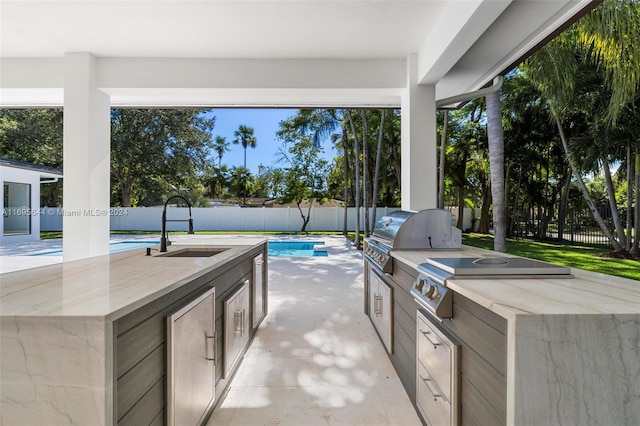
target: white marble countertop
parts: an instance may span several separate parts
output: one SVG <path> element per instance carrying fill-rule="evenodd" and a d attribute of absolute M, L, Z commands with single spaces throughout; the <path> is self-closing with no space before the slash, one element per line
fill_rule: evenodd
<path fill-rule="evenodd" d="M 592 314 L 640 314 L 640 281 L 611 276 L 572 268 L 572 278 L 454 278 L 447 281 L 446 286 L 507 319 L 513 319 L 520 315 L 569 315 Z M 396 251 L 391 253 L 394 258 L 414 268 L 420 263 L 424 263 L 427 257 L 455 257 L 506 256 L 500 253 L 465 246 L 460 250 L 435 251 Z"/>
<path fill-rule="evenodd" d="M 7 273 L 0 275 L 0 317 L 14 316 L 91 317 L 114 320 L 209 272 L 224 263 L 250 250 L 258 244 L 265 243 L 267 238 L 223 238 L 212 236 L 191 236 L 177 240 L 168 248 L 169 252 L 189 246 L 200 246 L 228 248 L 225 252 L 206 258 L 172 257 L 157 257 L 157 251 L 153 251 L 151 256 L 145 256 L 145 249 L 141 249 Z"/>

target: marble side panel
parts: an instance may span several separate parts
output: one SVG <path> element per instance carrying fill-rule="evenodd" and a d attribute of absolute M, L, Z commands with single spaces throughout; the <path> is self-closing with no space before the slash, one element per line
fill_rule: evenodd
<path fill-rule="evenodd" d="M 107 352 L 111 350 L 104 320 L 89 318 L 72 318 L 0 317 L 0 425 L 103 425 L 111 422 L 110 403 L 112 386 L 107 374 L 107 364 L 111 358 Z"/>
<path fill-rule="evenodd" d="M 640 425 L 640 315 L 632 314 L 613 315 L 568 315 L 518 316 L 515 349 L 515 382 L 513 399 L 516 405 L 507 421 L 511 424 L 580 425 Z"/>

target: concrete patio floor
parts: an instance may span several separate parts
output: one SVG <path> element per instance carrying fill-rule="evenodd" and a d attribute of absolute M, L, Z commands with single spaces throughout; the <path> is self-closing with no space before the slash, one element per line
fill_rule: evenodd
<path fill-rule="evenodd" d="M 362 253 L 354 248 L 341 236 L 314 236 L 306 240 L 324 241 L 328 257 L 269 257 L 269 312 L 258 331 L 227 391 L 209 420 L 208 425 L 250 426 L 261 425 L 349 425 L 381 426 L 422 425 L 370 321 L 363 313 L 363 266 Z M 0 246 L 0 273 L 62 261 L 62 256 L 27 256 L 35 252 L 61 249 L 61 240 Z M 153 236 L 146 235 L 142 238 L 134 236 L 122 237 L 128 240 L 140 239 L 153 240 Z M 301 239 L 301 237 L 273 236 L 272 240 Z"/>

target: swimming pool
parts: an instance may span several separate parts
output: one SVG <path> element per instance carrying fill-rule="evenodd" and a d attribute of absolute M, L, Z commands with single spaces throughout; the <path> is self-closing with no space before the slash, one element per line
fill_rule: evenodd
<path fill-rule="evenodd" d="M 110 243 L 109 248 L 109 254 L 117 253 L 140 248 L 151 247 L 159 245 L 159 241 L 121 241 L 117 242 Z M 30 256 L 62 256 L 63 252 L 62 250 L 53 250 L 51 251 L 42 252 L 33 254 Z"/>
<path fill-rule="evenodd" d="M 268 241 L 268 253 L 270 257 L 324 257 L 328 256 L 328 251 L 320 249 L 316 250 L 315 245 L 324 245 L 324 241 Z"/>
<path fill-rule="evenodd" d="M 324 241 L 269 241 L 268 246 L 268 252 L 270 257 L 324 257 L 328 256 L 328 251 L 320 249 L 316 250 L 315 246 L 320 246 L 324 245 Z M 109 252 L 110 254 L 148 247 L 153 247 L 159 245 L 159 241 L 119 241 L 110 243 Z M 62 250 L 52 250 L 33 254 L 30 256 L 62 256 Z"/>

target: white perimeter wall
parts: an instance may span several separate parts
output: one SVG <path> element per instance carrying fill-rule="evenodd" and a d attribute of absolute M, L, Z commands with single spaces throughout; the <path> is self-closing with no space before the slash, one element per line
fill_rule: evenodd
<path fill-rule="evenodd" d="M 209 208 L 192 208 L 195 230 L 250 231 L 300 231 L 302 224 L 302 220 L 297 208 L 251 208 L 229 207 L 213 207 Z M 132 231 L 137 230 L 160 231 L 162 207 L 151 207 L 147 208 L 113 208 L 109 211 L 111 231 Z M 307 231 L 342 231 L 344 210 L 340 207 L 316 207 L 311 210 L 311 218 L 307 227 Z M 63 214 L 82 214 L 83 212 L 68 212 L 59 208 L 45 208 L 41 210 L 40 227 L 41 231 L 61 231 Z M 167 219 L 188 219 L 188 209 L 171 207 L 167 211 Z M 465 207 L 463 231 L 470 229 L 472 224 L 472 209 Z M 352 232 L 355 228 L 355 208 L 348 208 L 348 230 Z M 170 222 L 166 225 L 168 230 L 187 230 L 188 224 Z M 379 207 L 377 211 L 377 219 L 390 212 L 401 209 L 397 207 Z M 448 210 L 452 212 L 452 221 L 454 225 L 457 221 L 457 207 L 449 207 Z M 476 209 L 476 220 L 480 215 L 480 209 Z M 364 215 L 361 207 L 361 225 Z"/>
<path fill-rule="evenodd" d="M 251 208 L 229 207 L 213 207 L 209 208 L 192 208 L 192 213 L 194 224 L 194 230 L 208 231 L 212 230 L 231 231 L 299 231 L 302 226 L 302 219 L 297 208 Z M 134 230 L 153 231 L 160 231 L 161 227 L 162 207 L 150 207 L 148 208 L 113 208 L 108 212 L 97 212 L 67 211 L 57 208 L 51 208 L 43 209 L 40 219 L 40 227 L 42 231 L 62 231 L 62 219 L 65 214 L 101 214 L 110 215 L 110 230 L 115 231 L 130 231 Z M 307 231 L 342 231 L 343 225 L 344 209 L 339 207 L 316 207 L 311 210 L 311 218 L 307 227 Z M 169 207 L 167 211 L 167 220 L 173 220 L 188 219 L 188 208 Z M 167 222 L 167 230 L 187 230 L 189 224 L 178 222 Z M 355 228 L 355 208 L 348 208 L 348 229 L 352 232 Z M 388 213 L 400 209 L 396 207 L 379 207 L 377 211 L 377 219 Z M 363 213 L 361 208 L 361 224 L 363 220 Z"/>

